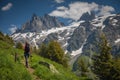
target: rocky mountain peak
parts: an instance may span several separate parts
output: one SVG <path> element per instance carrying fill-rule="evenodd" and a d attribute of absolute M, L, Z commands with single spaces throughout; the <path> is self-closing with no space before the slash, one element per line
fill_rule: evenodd
<path fill-rule="evenodd" d="M 57 18 L 50 16 L 47 14 L 43 15 L 45 16 L 40 17 L 35 14 L 33 14 L 31 20 L 30 20 L 23 24 L 22 28 L 20 28 L 22 29 L 18 31 L 20 32 L 24 32 L 22 33 L 29 32 L 41 32 L 43 30 L 47 30 L 53 28 L 62 27 L 63 25 Z"/>
<path fill-rule="evenodd" d="M 87 21 L 87 22 L 92 20 L 95 19 L 95 13 L 91 11 L 90 13 L 88 12 L 84 13 L 80 18 L 79 20 L 83 20 Z"/>
<path fill-rule="evenodd" d="M 40 20 L 40 17 L 38 16 L 34 13 L 32 16 L 32 20 L 31 18 L 32 21 L 36 20 Z"/>

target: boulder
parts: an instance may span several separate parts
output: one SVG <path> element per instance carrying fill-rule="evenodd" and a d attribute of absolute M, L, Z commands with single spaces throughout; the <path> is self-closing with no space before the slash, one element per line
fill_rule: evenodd
<path fill-rule="evenodd" d="M 55 66 L 49 63 L 41 61 L 39 61 L 39 64 L 43 65 L 49 69 L 51 69 L 49 70 L 53 73 L 59 73 L 57 69 L 56 70 Z"/>

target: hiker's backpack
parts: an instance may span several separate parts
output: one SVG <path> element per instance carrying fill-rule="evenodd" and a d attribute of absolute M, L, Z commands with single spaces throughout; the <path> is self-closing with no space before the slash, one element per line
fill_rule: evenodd
<path fill-rule="evenodd" d="M 31 50 L 30 49 L 29 45 L 26 45 L 25 48 L 25 53 L 27 53 Z"/>

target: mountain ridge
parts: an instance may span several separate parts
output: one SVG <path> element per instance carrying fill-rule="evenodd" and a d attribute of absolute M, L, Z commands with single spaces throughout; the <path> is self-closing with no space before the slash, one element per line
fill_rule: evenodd
<path fill-rule="evenodd" d="M 96 44 L 94 43 L 99 42 L 100 39 L 99 38 L 101 33 L 105 33 L 106 36 L 108 40 L 112 46 L 113 47 L 114 47 L 112 52 L 114 53 L 112 54 L 118 54 L 120 52 L 119 50 L 120 46 L 115 44 L 115 42 L 118 38 L 119 41 L 120 32 L 119 25 L 120 27 L 120 14 L 111 14 L 111 15 L 95 17 L 93 19 L 93 15 L 88 15 L 88 14 L 89 13 L 85 13 L 82 18 L 84 20 L 80 20 L 77 22 L 73 22 L 71 25 L 67 26 L 59 26 L 59 25 L 55 27 L 51 27 L 46 29 L 40 29 L 41 31 L 35 31 L 31 32 L 31 31 L 24 33 L 20 32 L 16 33 L 15 32 L 12 36 L 15 41 L 19 41 L 24 42 L 26 40 L 30 41 L 30 43 L 34 46 L 40 47 L 39 46 L 42 42 L 46 43 L 52 40 L 57 40 L 62 46 L 66 53 L 68 52 L 69 53 L 75 56 L 78 54 L 82 54 L 81 53 L 89 56 L 90 52 L 86 52 L 91 50 L 93 51 L 97 51 Z M 49 17 L 48 20 L 46 17 L 44 21 L 48 22 L 53 19 L 49 19 L 49 18 L 53 18 L 48 15 L 45 16 Z M 86 16 L 85 15 L 87 14 L 87 16 L 92 16 L 92 18 L 90 17 L 90 19 L 86 20 Z M 120 43 L 120 41 L 116 42 L 119 43 Z M 39 29 L 38 27 L 37 30 L 39 30 Z M 54 16 L 55 20 L 56 18 Z M 52 21 L 50 22 L 55 22 L 53 21 Z M 57 23 L 62 23 L 60 22 L 59 22 Z M 33 24 L 35 24 L 34 22 Z M 36 17 L 37 19 L 37 16 Z M 38 19 L 39 21 L 39 18 Z M 116 32 L 118 33 L 115 33 Z M 112 34 L 113 33 L 115 34 Z"/>

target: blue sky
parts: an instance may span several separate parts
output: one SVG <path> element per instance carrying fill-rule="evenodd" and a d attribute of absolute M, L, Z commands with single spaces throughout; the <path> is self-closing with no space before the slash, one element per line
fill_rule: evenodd
<path fill-rule="evenodd" d="M 99 12 L 98 15 L 106 15 L 112 13 L 119 13 L 120 11 L 120 0 L 0 0 L 0 31 L 1 31 L 5 33 L 10 33 L 11 30 L 12 32 L 18 27 L 20 28 L 26 21 L 30 20 L 33 13 L 37 14 L 39 16 L 43 16 L 45 14 L 50 14 L 48 15 L 59 17 L 62 22 L 66 21 L 67 22 L 66 20 L 72 20 L 77 21 L 83 13 L 93 11 Z"/>

